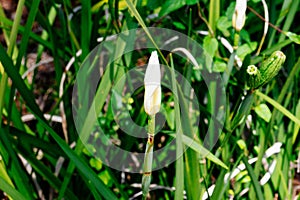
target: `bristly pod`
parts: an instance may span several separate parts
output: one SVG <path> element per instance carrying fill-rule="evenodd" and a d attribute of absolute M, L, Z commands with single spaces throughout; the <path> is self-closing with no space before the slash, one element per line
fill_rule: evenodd
<path fill-rule="evenodd" d="M 260 72 L 258 68 L 254 65 L 249 65 L 247 68 L 247 85 L 251 88 L 255 88 L 259 87 L 260 84 L 261 86 L 262 81 Z"/>
<path fill-rule="evenodd" d="M 263 80 L 264 78 L 265 83 L 269 82 L 272 79 L 277 75 L 281 68 L 281 67 L 285 61 L 286 57 L 284 53 L 280 51 L 274 51 L 269 58 L 262 62 L 262 64 L 259 70 L 260 70 Z"/>
<path fill-rule="evenodd" d="M 257 66 L 252 65 L 248 66 L 247 71 L 247 84 L 250 88 L 255 89 L 256 89 L 267 83 L 276 76 L 281 68 L 282 65 L 285 61 L 286 57 L 283 52 L 279 51 L 274 51 L 276 52 L 272 53 L 270 57 L 263 61 L 260 68 L 255 67 Z"/>

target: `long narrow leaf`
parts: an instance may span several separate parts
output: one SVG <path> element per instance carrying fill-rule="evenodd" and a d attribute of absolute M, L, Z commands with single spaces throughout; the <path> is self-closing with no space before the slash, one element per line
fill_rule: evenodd
<path fill-rule="evenodd" d="M 247 157 L 243 157 L 242 159 L 251 178 L 254 188 L 256 192 L 257 198 L 259 200 L 264 200 L 264 198 L 261 187 L 259 183 L 258 179 L 254 173 L 254 171 L 252 167 L 248 162 L 246 158 Z"/>
<path fill-rule="evenodd" d="M 178 99 L 178 94 L 175 76 L 174 65 L 172 57 L 172 53 L 170 57 L 171 63 L 171 71 L 172 89 L 174 97 L 175 111 L 176 132 L 176 158 L 177 156 L 176 165 L 176 182 L 175 186 L 176 186 L 175 196 L 175 200 L 177 199 L 179 200 L 183 199 L 184 181 L 184 170 L 183 155 L 182 157 L 183 152 L 182 133 L 182 128 L 180 120 L 180 111 Z"/>
<path fill-rule="evenodd" d="M 228 167 L 223 162 L 213 155 L 210 151 L 203 147 L 200 143 L 185 135 L 182 135 L 182 142 L 189 147 L 201 155 L 205 157 L 213 162 L 218 165 L 222 167 L 227 170 L 228 170 Z M 174 134 L 169 134 L 173 137 L 176 137 L 176 135 Z"/>
<path fill-rule="evenodd" d="M 62 149 L 75 164 L 78 169 L 88 178 L 96 185 L 98 185 L 97 189 L 105 198 L 110 199 L 116 199 L 115 195 L 112 193 L 89 167 L 89 166 L 76 155 L 50 126 L 49 126 L 44 118 L 42 113 L 36 103 L 34 98 L 32 94 L 26 86 L 21 77 L 11 66 L 13 66 L 11 59 L 7 55 L 3 47 L 0 45 L 0 59 L 3 64 L 5 69 L 7 73 L 16 85 L 17 88 L 24 99 L 27 103 L 28 107 L 31 109 L 38 120 L 42 125 L 50 134 L 55 140 Z"/>
<path fill-rule="evenodd" d="M 300 119 L 299 119 L 285 108 L 277 102 L 271 98 L 264 94 L 259 91 L 257 91 L 254 93 L 260 97 L 265 100 L 272 105 L 277 109 L 283 114 L 291 120 L 298 125 L 300 125 Z"/>
<path fill-rule="evenodd" d="M 24 200 L 28 199 L 26 198 L 19 192 L 9 184 L 0 176 L 0 190 L 1 190 L 6 193 L 7 193 L 7 195 L 13 199 Z"/>

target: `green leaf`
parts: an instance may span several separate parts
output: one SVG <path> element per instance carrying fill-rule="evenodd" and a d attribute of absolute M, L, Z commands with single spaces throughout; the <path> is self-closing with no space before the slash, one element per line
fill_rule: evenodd
<path fill-rule="evenodd" d="M 10 199 L 26 200 L 26 198 L 14 188 L 9 184 L 0 176 L 0 190 L 4 192 L 9 196 L 12 198 Z"/>
<path fill-rule="evenodd" d="M 257 42 L 252 42 L 248 44 L 244 44 L 238 47 L 237 52 L 238 57 L 241 58 L 242 61 L 246 56 L 254 51 L 257 47 Z"/>
<path fill-rule="evenodd" d="M 225 14 L 229 21 L 233 20 L 232 19 L 233 14 L 235 10 L 235 6 L 236 2 L 231 2 L 227 9 Z"/>
<path fill-rule="evenodd" d="M 184 6 L 185 5 L 185 1 L 183 0 L 179 0 L 175 1 L 171 0 L 167 0 L 162 6 L 162 7 L 160 11 L 159 16 L 163 16 L 167 15 L 172 12 Z"/>
<path fill-rule="evenodd" d="M 295 125 L 293 135 L 293 144 L 294 144 L 298 135 L 299 129 L 300 129 L 300 125 Z M 296 117 L 300 119 L 300 98 L 296 107 Z"/>
<path fill-rule="evenodd" d="M 186 4 L 189 5 L 193 5 L 197 3 L 198 3 L 199 0 L 186 0 Z"/>
<path fill-rule="evenodd" d="M 89 164 L 94 168 L 99 171 L 102 167 L 102 163 L 99 159 L 93 158 L 92 157 L 89 161 Z"/>
<path fill-rule="evenodd" d="M 261 104 L 257 106 L 254 109 L 257 115 L 263 119 L 267 122 L 269 122 L 271 118 L 272 115 L 270 110 L 266 104 Z"/>
<path fill-rule="evenodd" d="M 225 37 L 229 37 L 230 36 L 230 32 L 228 31 L 228 27 L 229 29 L 232 25 L 232 22 L 228 20 L 228 18 L 224 16 L 223 16 L 219 18 L 217 22 L 217 28 L 222 32 Z"/>
<path fill-rule="evenodd" d="M 27 105 L 41 124 L 49 133 L 54 139 L 61 148 L 66 154 L 74 163 L 80 172 L 81 171 L 83 176 L 90 180 L 93 184 L 98 186 L 97 188 L 98 192 L 108 199 L 117 199 L 115 195 L 103 184 L 103 182 L 98 179 L 95 174 L 89 166 L 83 161 L 81 157 L 74 153 L 74 152 L 49 125 L 45 119 L 41 111 L 36 103 L 33 95 L 31 91 L 27 87 L 21 77 L 19 73 L 14 69 L 12 61 L 8 56 L 3 47 L 0 44 L 0 59 L 7 73 L 14 83 L 16 87 L 24 99 L 27 103 Z"/>
<path fill-rule="evenodd" d="M 197 0 L 176 0 L 178 1 L 171 0 L 167 0 L 162 6 L 161 10 L 160 11 L 159 16 L 163 16 L 167 15 L 172 12 L 186 5 L 192 5 L 197 3 L 199 1 Z"/>
<path fill-rule="evenodd" d="M 227 66 L 227 64 L 225 62 L 217 60 L 217 61 L 214 62 L 213 69 L 214 72 L 224 72 L 226 70 Z"/>
<path fill-rule="evenodd" d="M 111 176 L 108 172 L 107 170 L 100 172 L 98 176 L 103 182 L 103 183 L 109 187 L 111 187 L 113 183 L 111 177 Z"/>
<path fill-rule="evenodd" d="M 244 140 L 242 139 L 241 139 L 237 141 L 237 143 L 241 150 L 247 150 L 247 146 Z"/>
<path fill-rule="evenodd" d="M 175 21 L 174 23 L 173 21 L 173 25 L 178 29 L 184 30 L 187 28 L 184 26 L 185 25 L 180 22 Z"/>
<path fill-rule="evenodd" d="M 212 61 L 214 61 L 210 58 L 213 58 L 218 48 L 218 43 L 217 39 L 213 38 L 209 37 L 211 36 L 206 36 L 204 39 L 203 43 L 203 47 L 205 51 L 205 53 L 207 53 L 206 59 L 205 64 L 206 62 L 206 66 L 209 72 L 212 72 Z"/>
<path fill-rule="evenodd" d="M 253 101 L 253 97 L 254 97 L 253 93 L 249 93 L 243 100 L 239 106 L 238 110 L 233 119 L 231 125 L 231 129 L 234 130 L 244 119 L 245 121 L 246 116 L 249 114 L 251 106 L 252 106 Z"/>
<path fill-rule="evenodd" d="M 215 54 L 218 48 L 218 42 L 216 38 L 213 38 L 209 36 L 206 36 L 204 39 L 203 43 L 203 47 L 204 49 L 208 54 L 209 55 L 212 57 L 214 57 Z"/>
<path fill-rule="evenodd" d="M 242 40 L 244 40 L 249 44 L 251 44 L 251 39 L 249 34 L 248 31 L 247 31 L 244 29 L 243 28 L 240 32 L 240 36 Z"/>
<path fill-rule="evenodd" d="M 300 44 L 300 35 L 294 34 L 296 33 L 288 32 L 284 32 L 285 34 L 289 39 L 297 44 Z"/>

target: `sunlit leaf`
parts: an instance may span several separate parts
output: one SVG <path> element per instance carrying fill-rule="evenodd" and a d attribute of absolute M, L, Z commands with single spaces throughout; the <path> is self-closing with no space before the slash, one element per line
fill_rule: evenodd
<path fill-rule="evenodd" d="M 232 22 L 228 20 L 228 18 L 224 16 L 223 16 L 219 18 L 217 22 L 217 27 L 221 32 L 222 30 L 223 35 L 227 37 L 231 36 L 230 35 L 230 33 L 228 29 L 228 28 L 232 26 Z"/>
<path fill-rule="evenodd" d="M 300 35 L 294 34 L 296 33 L 289 32 L 285 32 L 285 34 L 288 38 L 289 36 L 289 39 L 297 44 L 300 44 Z"/>
<path fill-rule="evenodd" d="M 238 57 L 242 59 L 243 60 L 246 56 L 254 51 L 255 51 L 255 50 L 257 47 L 257 42 L 252 42 L 248 44 L 244 44 L 238 47 L 237 52 Z"/>
<path fill-rule="evenodd" d="M 192 5 L 197 3 L 199 1 L 195 0 L 175 0 L 177 1 L 172 0 L 168 0 L 163 3 L 165 4 L 163 4 L 159 14 L 160 16 L 164 16 L 182 7 L 186 5 Z"/>
<path fill-rule="evenodd" d="M 224 72 L 226 70 L 227 66 L 228 65 L 224 62 L 218 60 L 214 62 L 213 69 L 214 72 Z"/>
<path fill-rule="evenodd" d="M 272 115 L 270 110 L 266 104 L 261 104 L 257 106 L 254 109 L 257 115 L 263 119 L 267 122 L 269 122 L 271 118 Z"/>
<path fill-rule="evenodd" d="M 209 36 L 206 36 L 204 39 L 203 43 L 203 47 L 205 51 L 208 55 L 206 60 L 206 65 L 209 71 L 211 72 L 212 70 L 212 59 L 209 58 L 213 58 L 218 48 L 218 43 L 217 39 L 213 38 Z"/>

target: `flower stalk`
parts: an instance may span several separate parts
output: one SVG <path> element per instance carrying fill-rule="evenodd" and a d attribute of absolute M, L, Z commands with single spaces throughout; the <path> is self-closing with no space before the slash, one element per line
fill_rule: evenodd
<path fill-rule="evenodd" d="M 159 112 L 161 103 L 161 84 L 160 80 L 161 78 L 160 71 L 160 67 L 157 53 L 155 50 L 151 55 L 149 61 L 146 71 L 144 80 L 145 90 L 144 101 L 144 105 L 145 111 L 149 117 L 148 124 L 148 138 L 146 146 L 144 161 L 143 173 L 142 182 L 142 187 L 143 199 L 146 199 L 148 194 L 151 181 L 152 164 L 153 158 L 153 150 L 155 130 L 155 115 Z"/>

